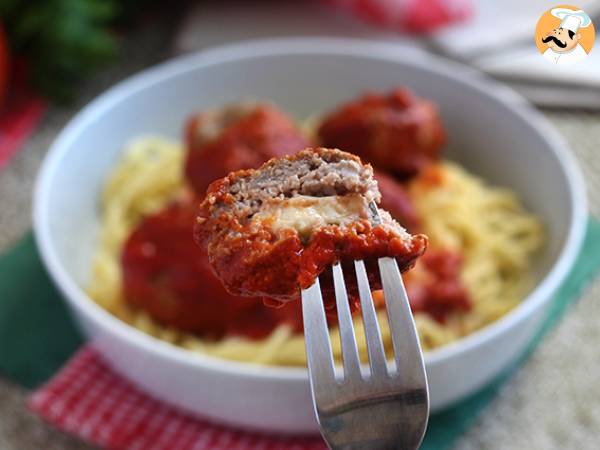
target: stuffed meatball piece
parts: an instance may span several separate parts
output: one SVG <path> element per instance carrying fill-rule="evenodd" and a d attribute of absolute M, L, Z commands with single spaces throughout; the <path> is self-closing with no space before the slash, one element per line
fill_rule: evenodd
<path fill-rule="evenodd" d="M 209 260 L 216 274 L 230 293 L 245 296 L 262 296 L 284 302 L 300 297 L 300 290 L 311 286 L 319 275 L 335 262 L 350 263 L 354 260 L 365 260 L 374 290 L 380 286 L 376 270 L 378 258 L 388 256 L 396 259 L 402 271 L 407 270 L 426 249 L 428 239 L 423 235 L 410 235 L 386 212 L 372 207 L 381 197 L 370 165 L 363 165 L 358 157 L 338 150 L 319 148 L 304 150 L 292 156 L 271 160 L 257 170 L 246 170 L 235 172 L 211 184 L 202 205 L 196 229 L 197 241 L 208 250 Z M 350 295 L 357 292 L 355 277 L 346 276 Z"/>
<path fill-rule="evenodd" d="M 186 126 L 187 152 L 185 166 L 185 176 L 197 194 L 203 196 L 209 184 L 233 171 L 245 168 L 256 168 L 271 158 L 292 154 L 306 147 L 308 142 L 295 125 L 285 114 L 270 104 L 248 103 L 236 103 L 219 109 L 202 112 L 190 118 Z"/>
<path fill-rule="evenodd" d="M 325 117 L 318 131 L 318 135 L 323 146 L 337 148 L 356 154 L 379 170 L 391 172 L 398 176 L 406 178 L 415 174 L 429 162 L 438 158 L 440 150 L 445 140 L 445 133 L 440 120 L 436 106 L 431 102 L 418 98 L 405 89 L 396 89 L 388 94 L 370 93 L 354 101 L 341 106 L 338 110 Z"/>

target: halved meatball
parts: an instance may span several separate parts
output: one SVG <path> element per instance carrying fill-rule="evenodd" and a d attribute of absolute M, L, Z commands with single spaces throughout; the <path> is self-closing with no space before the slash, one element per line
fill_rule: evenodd
<path fill-rule="evenodd" d="M 356 100 L 346 104 L 324 118 L 318 130 L 321 145 L 340 149 L 356 154 L 379 170 L 391 172 L 401 177 L 409 177 L 417 173 L 427 163 L 438 158 L 441 148 L 445 141 L 445 133 L 439 117 L 437 108 L 433 103 L 417 97 L 405 89 L 398 88 L 387 94 L 369 93 Z"/>
<path fill-rule="evenodd" d="M 198 195 L 204 195 L 209 184 L 233 171 L 245 168 L 256 168 L 271 158 L 292 154 L 306 147 L 308 142 L 295 125 L 285 114 L 270 104 L 246 103 L 239 103 L 226 106 L 220 109 L 202 112 L 190 118 L 187 123 L 185 132 L 187 145 L 187 152 L 185 166 L 185 177 Z"/>
<path fill-rule="evenodd" d="M 380 287 L 376 269 L 378 258 L 387 256 L 396 258 L 402 271 L 411 267 L 427 246 L 427 238 L 423 235 L 410 236 L 386 211 L 373 208 L 380 196 L 371 166 L 362 164 L 358 157 L 338 150 L 319 148 L 304 150 L 293 156 L 271 160 L 259 169 L 235 172 L 211 184 L 201 208 L 196 229 L 197 241 L 207 249 L 210 262 L 216 274 L 230 293 L 245 296 L 265 296 L 284 302 L 299 297 L 300 290 L 311 286 L 319 275 L 335 262 L 348 263 L 354 260 L 365 260 L 373 289 Z M 346 278 L 351 295 L 356 294 L 356 281 L 354 275 Z"/>

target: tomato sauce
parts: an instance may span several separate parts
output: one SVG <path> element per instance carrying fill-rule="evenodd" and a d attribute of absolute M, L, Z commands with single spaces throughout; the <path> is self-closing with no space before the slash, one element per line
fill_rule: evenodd
<path fill-rule="evenodd" d="M 196 210 L 193 202 L 178 202 L 143 220 L 132 233 L 124 245 L 121 260 L 125 298 L 131 304 L 142 309 L 162 324 L 210 338 L 217 339 L 230 334 L 255 339 L 264 338 L 280 324 L 287 323 L 296 331 L 302 330 L 302 318 L 299 302 L 294 302 L 277 309 L 264 307 L 262 299 L 237 297 L 229 294 L 212 272 L 205 251 L 193 242 L 193 226 L 195 222 Z"/>
<path fill-rule="evenodd" d="M 430 249 L 421 259 L 414 271 L 403 275 L 407 292 L 413 312 L 425 312 L 439 322 L 443 324 L 449 314 L 460 311 L 468 311 L 471 307 L 471 300 L 468 292 L 460 278 L 460 274 L 463 264 L 463 256 L 459 253 L 444 249 Z"/>

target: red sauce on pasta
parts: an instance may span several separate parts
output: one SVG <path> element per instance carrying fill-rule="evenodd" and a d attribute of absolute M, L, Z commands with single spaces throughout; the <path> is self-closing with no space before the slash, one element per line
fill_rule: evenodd
<path fill-rule="evenodd" d="M 264 338 L 280 324 L 287 323 L 296 331 L 302 330 L 302 317 L 299 302 L 293 302 L 277 309 L 264 307 L 262 299 L 237 297 L 228 293 L 211 271 L 206 253 L 193 242 L 193 225 L 195 221 L 196 209 L 194 203 L 173 203 L 163 210 L 143 220 L 130 235 L 124 246 L 121 259 L 124 295 L 129 303 L 143 310 L 160 323 L 210 338 L 218 338 L 229 335 L 236 335 L 254 339 Z"/>
<path fill-rule="evenodd" d="M 425 312 L 443 324 L 449 314 L 459 311 L 468 311 L 471 306 L 470 298 L 467 290 L 460 278 L 460 274 L 463 263 L 463 257 L 460 253 L 448 250 L 430 249 L 419 262 L 419 266 L 412 272 L 405 274 L 404 279 L 411 306 L 412 312 Z"/>

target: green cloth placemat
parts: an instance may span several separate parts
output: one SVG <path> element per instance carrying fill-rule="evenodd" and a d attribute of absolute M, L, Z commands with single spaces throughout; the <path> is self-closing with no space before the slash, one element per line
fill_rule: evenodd
<path fill-rule="evenodd" d="M 83 342 L 66 309 L 60 295 L 53 285 L 41 263 L 32 235 L 28 234 L 24 239 L 0 258 L 0 372 L 14 381 L 28 388 L 33 388 L 46 380 L 61 367 Z M 561 317 L 570 303 L 577 299 L 586 285 L 600 269 L 600 222 L 590 219 L 584 245 L 573 269 L 556 296 L 548 317 L 539 333 L 520 360 L 500 376 L 495 382 L 453 408 L 431 417 L 427 434 L 422 450 L 447 450 L 467 428 L 492 399 L 498 389 L 528 356 L 543 336 Z"/>
<path fill-rule="evenodd" d="M 56 372 L 84 341 L 75 326 L 59 293 L 53 284 L 42 264 L 33 236 L 29 232 L 16 246 L 0 257 L 0 373 L 27 388 L 32 388 L 45 381 Z"/>

